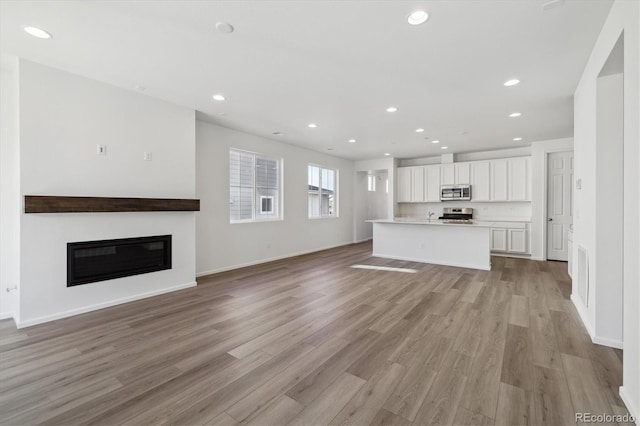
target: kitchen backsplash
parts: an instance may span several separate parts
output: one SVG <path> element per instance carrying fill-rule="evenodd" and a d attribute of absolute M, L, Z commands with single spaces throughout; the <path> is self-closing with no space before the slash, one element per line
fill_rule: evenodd
<path fill-rule="evenodd" d="M 448 207 L 470 207 L 474 209 L 474 220 L 531 220 L 531 202 L 486 203 L 474 202 L 455 201 L 453 202 L 429 203 L 403 203 L 399 204 L 399 217 L 427 218 L 429 210 L 434 213 L 434 218 L 441 217 L 443 208 Z"/>

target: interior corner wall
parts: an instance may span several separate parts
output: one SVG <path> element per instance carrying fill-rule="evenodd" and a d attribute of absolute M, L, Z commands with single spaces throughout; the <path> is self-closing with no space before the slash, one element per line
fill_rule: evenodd
<path fill-rule="evenodd" d="M 0 77 L 0 222 L 0 319 L 11 318 L 18 322 L 20 317 L 19 304 L 20 261 L 19 257 L 20 247 L 20 184 L 19 180 L 20 166 L 18 125 L 19 121 L 18 86 L 18 65 L 17 58 L 2 58 L 2 65 Z"/>
<path fill-rule="evenodd" d="M 368 187 L 368 173 L 364 171 L 356 171 L 354 174 L 354 211 L 353 215 L 354 237 L 354 242 L 360 242 L 365 241 L 371 238 L 372 234 L 369 229 L 371 224 L 365 222 L 368 214 L 368 193 L 367 195 Z"/>
<path fill-rule="evenodd" d="M 397 160 L 391 157 L 386 158 L 355 161 L 355 168 L 357 172 L 363 172 L 386 171 L 388 180 L 389 189 L 387 201 L 387 218 L 392 218 L 396 216 L 395 189 L 396 166 Z M 366 212 L 362 219 L 366 219 Z"/>
<path fill-rule="evenodd" d="M 354 235 L 353 213 L 354 209 L 354 162 L 250 134 L 226 128 L 205 121 L 196 121 L 197 154 L 197 195 L 201 202 L 201 211 L 196 214 L 197 244 L 196 272 L 199 276 L 352 243 Z M 283 220 L 231 224 L 229 218 L 229 148 L 242 149 L 283 159 Z M 338 169 L 338 218 L 308 219 L 308 167 L 310 163 Z"/>
<path fill-rule="evenodd" d="M 20 140 L 20 175 L 21 195 L 43 195 L 190 198 L 195 197 L 195 112 L 154 98 L 24 60 L 19 61 Z M 195 285 L 195 212 L 137 212 L 131 213 L 20 214 L 20 326 L 27 326 L 108 306 Z M 71 242 L 146 236 L 172 234 L 172 269 L 71 287 L 66 286 L 66 243 Z M 96 148 L 98 144 L 107 146 L 105 156 L 98 156 Z M 153 152 L 152 161 L 144 161 L 143 152 Z"/>
<path fill-rule="evenodd" d="M 624 211 L 629 213 L 624 215 L 623 260 L 623 328 L 623 385 L 620 389 L 620 395 L 630 412 L 637 420 L 640 415 L 640 319 L 638 307 L 640 303 L 640 263 L 637 258 L 640 251 L 640 229 L 637 213 L 640 209 L 640 122 L 640 3 L 635 1 L 616 0 L 596 42 L 574 96 L 574 123 L 575 173 L 576 179 L 582 179 L 582 189 L 575 192 L 574 247 L 581 246 L 588 250 L 590 268 L 589 273 L 591 284 L 597 286 L 599 282 L 592 282 L 597 273 L 593 268 L 597 261 L 598 252 L 596 244 L 596 206 L 599 201 L 596 189 L 598 176 L 596 144 L 597 98 L 597 82 L 598 76 L 620 36 L 624 35 L 624 175 Z M 584 322 L 596 321 L 594 310 L 599 300 L 589 300 L 588 308 L 572 297 Z"/>
<path fill-rule="evenodd" d="M 546 260 L 547 207 L 547 160 L 548 154 L 553 152 L 574 151 L 574 143 L 573 138 L 558 139 L 533 142 L 531 146 L 532 185 L 531 222 L 531 258 L 537 260 Z"/>

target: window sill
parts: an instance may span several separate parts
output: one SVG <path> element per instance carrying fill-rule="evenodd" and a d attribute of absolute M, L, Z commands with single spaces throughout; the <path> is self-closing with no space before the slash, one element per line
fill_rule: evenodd
<path fill-rule="evenodd" d="M 266 219 L 252 220 L 234 221 L 230 221 L 229 223 L 230 225 L 243 224 L 260 223 L 271 222 L 275 222 L 284 221 L 284 218 L 274 218 L 272 219 Z"/>

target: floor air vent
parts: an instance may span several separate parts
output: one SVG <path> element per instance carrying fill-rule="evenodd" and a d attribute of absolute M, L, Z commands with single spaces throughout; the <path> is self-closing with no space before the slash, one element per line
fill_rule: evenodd
<path fill-rule="evenodd" d="M 588 257 L 586 249 L 582 246 L 578 246 L 578 293 L 582 301 L 586 307 L 588 307 L 589 295 L 589 272 Z"/>

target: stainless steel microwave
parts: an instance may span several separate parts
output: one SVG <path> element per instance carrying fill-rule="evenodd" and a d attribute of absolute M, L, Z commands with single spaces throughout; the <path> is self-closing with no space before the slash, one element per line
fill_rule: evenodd
<path fill-rule="evenodd" d="M 441 190 L 440 201 L 455 201 L 459 200 L 462 201 L 466 201 L 471 200 L 471 185 L 449 185 L 445 186 L 441 186 Z"/>

